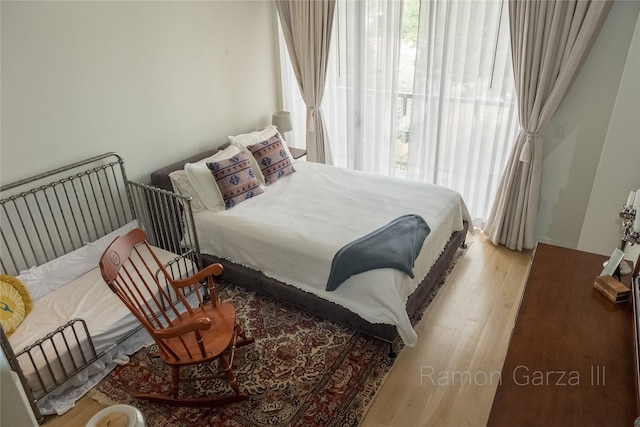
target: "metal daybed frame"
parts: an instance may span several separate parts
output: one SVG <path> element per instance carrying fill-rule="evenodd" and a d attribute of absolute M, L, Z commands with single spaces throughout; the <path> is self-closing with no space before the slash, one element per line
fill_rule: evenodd
<path fill-rule="evenodd" d="M 164 190 L 127 180 L 123 159 L 115 153 L 106 153 L 0 187 L 0 221 L 2 225 L 0 232 L 0 274 L 15 275 L 33 266 L 38 266 L 81 247 L 136 219 L 147 234 L 151 244 L 177 254 L 169 264 L 180 273 L 189 265 L 201 268 L 202 263 L 192 218 L 183 218 L 191 213 L 190 199 Z M 24 349 L 13 349 L 4 331 L 0 329 L 0 343 L 11 368 L 18 374 L 37 421 L 45 422 L 37 402 L 64 384 L 76 374 L 104 355 L 97 353 L 84 319 L 74 319 L 53 331 L 43 331 L 43 337 Z M 23 372 L 25 366 L 34 367 L 40 390 L 34 393 Z M 52 348 L 44 357 L 46 367 L 38 367 L 34 361 L 34 354 L 41 355 L 45 348 Z M 41 377 L 45 374 L 53 379 L 53 384 L 45 384 Z M 179 222 L 185 225 L 178 229 L 174 225 Z M 70 363 L 60 361 L 63 354 Z M 71 352 L 71 348 L 80 348 L 80 352 Z"/>

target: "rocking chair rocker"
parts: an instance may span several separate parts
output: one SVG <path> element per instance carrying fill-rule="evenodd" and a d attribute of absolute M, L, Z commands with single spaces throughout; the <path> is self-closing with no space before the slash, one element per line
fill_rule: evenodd
<path fill-rule="evenodd" d="M 101 257 L 100 266 L 103 278 L 112 290 L 139 320 L 156 342 L 160 357 L 171 369 L 171 395 L 139 393 L 133 396 L 152 401 L 180 406 L 215 406 L 247 399 L 247 395 L 241 391 L 232 369 L 234 355 L 236 348 L 252 343 L 254 339 L 248 336 L 236 320 L 234 306 L 229 303 L 218 303 L 213 277 L 221 275 L 223 268 L 220 264 L 213 264 L 184 279 L 174 280 L 154 253 L 143 230 L 135 229 L 113 241 Z M 214 379 L 226 379 L 233 393 L 203 397 L 189 397 L 181 394 L 179 384 L 185 381 L 200 381 Z M 181 378 L 180 373 L 181 367 L 190 365 L 211 363 L 217 360 L 221 375 L 214 376 Z M 205 302 L 200 290 L 200 284 L 206 279 L 211 301 Z M 184 295 L 187 289 L 194 291 L 188 298 Z M 163 288 L 161 277 L 166 281 L 166 288 Z"/>

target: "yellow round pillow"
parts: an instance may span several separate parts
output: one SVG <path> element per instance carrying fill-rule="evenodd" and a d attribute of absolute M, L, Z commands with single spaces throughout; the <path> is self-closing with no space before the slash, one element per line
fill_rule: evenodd
<path fill-rule="evenodd" d="M 21 323 L 32 308 L 32 303 L 31 298 L 26 288 L 17 278 L 6 275 L 0 275 L 0 323 L 7 336 L 10 336 Z"/>

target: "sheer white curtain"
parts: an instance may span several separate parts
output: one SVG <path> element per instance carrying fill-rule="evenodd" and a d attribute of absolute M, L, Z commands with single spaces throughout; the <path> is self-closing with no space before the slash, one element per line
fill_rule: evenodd
<path fill-rule="evenodd" d="M 338 0 L 323 106 L 334 165 L 437 184 L 453 188 L 461 193 L 478 227 L 483 227 L 517 130 L 517 114 L 510 57 L 507 7 L 502 1 L 450 0 L 431 1 Z M 285 106 L 295 112 L 296 106 L 285 98 Z"/>
<path fill-rule="evenodd" d="M 395 147 L 398 128 L 397 111 L 401 45 L 401 29 L 403 5 L 401 1 L 376 0 L 356 1 L 339 1 L 337 3 L 335 29 L 327 79 L 324 108 L 334 161 L 335 165 L 378 174 L 391 175 L 395 174 Z"/>
<path fill-rule="evenodd" d="M 487 217 L 517 129 L 517 112 L 510 56 L 508 15 L 507 6 L 501 1 L 452 1 L 423 2 L 420 13 L 413 96 L 407 159 L 407 178 L 442 185 L 460 191 L 478 227 L 482 227 Z"/>

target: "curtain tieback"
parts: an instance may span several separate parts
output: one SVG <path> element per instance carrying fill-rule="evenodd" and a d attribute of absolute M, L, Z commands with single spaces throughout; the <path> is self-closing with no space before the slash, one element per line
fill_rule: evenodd
<path fill-rule="evenodd" d="M 520 134 L 521 133 L 526 136 L 529 137 L 541 136 L 541 134 L 539 133 L 528 132 L 523 130 L 520 130 Z"/>
<path fill-rule="evenodd" d="M 314 113 L 318 113 L 320 111 L 320 107 L 307 107 L 308 114 L 307 127 L 307 132 L 315 132 L 315 117 Z"/>
<path fill-rule="evenodd" d="M 531 159 L 531 145 L 530 141 L 532 137 L 541 136 L 540 133 L 536 133 L 528 132 L 520 129 L 520 133 L 526 136 L 526 140 L 521 151 L 519 159 L 522 162 L 528 163 Z"/>

